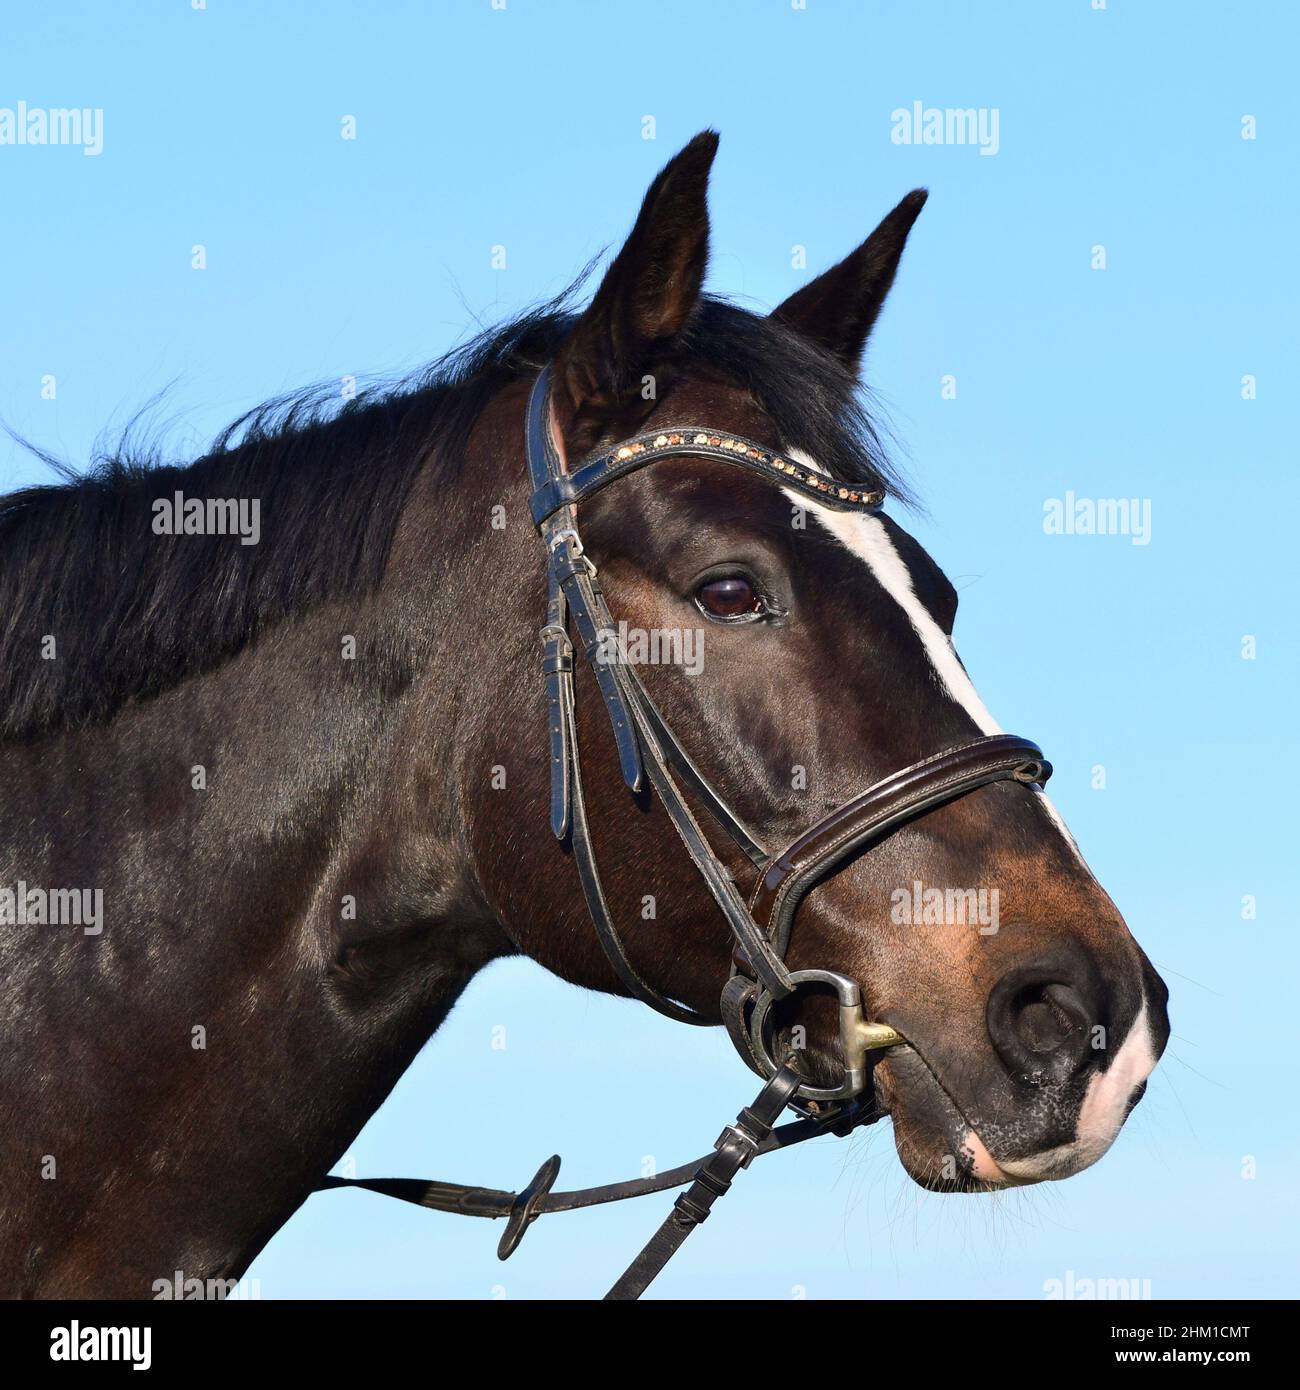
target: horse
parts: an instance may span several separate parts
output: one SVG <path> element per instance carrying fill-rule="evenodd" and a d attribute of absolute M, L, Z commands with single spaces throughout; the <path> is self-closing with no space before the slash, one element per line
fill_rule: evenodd
<path fill-rule="evenodd" d="M 1041 788 L 1050 769 L 1033 744 L 1000 733 L 954 649 L 955 588 L 890 509 L 910 500 L 859 383 L 863 352 L 927 194 L 910 192 L 855 251 L 763 315 L 706 292 L 708 181 L 718 136 L 703 131 L 663 167 L 589 303 L 546 303 L 478 336 L 418 375 L 332 402 L 318 389 L 266 402 L 184 465 L 123 448 L 78 474 L 0 498 L 0 983 L 6 1045 L 0 1058 L 0 1279 L 6 1296 L 147 1298 L 179 1271 L 202 1287 L 236 1279 L 336 1163 L 481 968 L 519 953 L 578 986 L 633 997 L 697 1025 L 725 1022 L 767 1096 L 718 1141 L 735 1174 L 790 1104 L 815 1128 L 890 1116 L 898 1158 L 913 1180 L 934 1191 L 980 1193 L 1071 1176 L 1101 1158 L 1138 1100 L 1168 1038 L 1167 990 Z M 634 634 L 700 634 L 704 661 L 638 666 L 627 653 Z M 513 1211 L 517 1242 L 553 1172 Z M 616 612 L 619 659 L 600 656 Z"/>

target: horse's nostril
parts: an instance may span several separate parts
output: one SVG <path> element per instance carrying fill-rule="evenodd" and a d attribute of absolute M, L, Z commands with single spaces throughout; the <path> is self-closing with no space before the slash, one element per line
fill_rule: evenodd
<path fill-rule="evenodd" d="M 1052 1006 L 1044 1001 L 1028 1004 L 1020 1013 L 1017 1024 L 1022 1037 L 1032 1052 L 1050 1052 L 1055 1050 L 1068 1034 L 1068 1024 Z"/>
<path fill-rule="evenodd" d="M 991 1043 L 1015 1077 L 1033 1084 L 1063 1080 L 1079 1066 L 1087 1054 L 1092 1017 L 1078 990 L 1060 979 L 1059 972 L 1025 967 L 1007 974 L 991 992 L 987 1012 L 987 1022 Z"/>
<path fill-rule="evenodd" d="M 1034 1053 L 1056 1052 L 1078 1029 L 1087 1027 L 1086 1012 L 1078 995 L 1069 985 L 1050 984 L 1042 987 L 1030 987 L 1020 1004 L 1015 1024 L 1026 1046 Z"/>

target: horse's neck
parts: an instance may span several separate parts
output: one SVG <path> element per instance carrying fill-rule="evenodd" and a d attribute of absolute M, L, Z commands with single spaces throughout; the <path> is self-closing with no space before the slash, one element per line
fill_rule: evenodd
<path fill-rule="evenodd" d="M 317 612 L 289 621 L 216 671 L 122 712 L 112 725 L 0 751 L 0 885 L 102 890 L 102 931 L 55 925 L 0 928 L 8 1038 L 0 1070 L 0 1168 L 23 1181 L 14 1211 L 41 1212 L 38 1242 L 20 1218 L 0 1239 L 0 1269 L 12 1271 L 18 1292 L 148 1295 L 152 1280 L 237 1273 L 301 1201 L 382 1100 L 475 971 L 505 945 L 473 899 L 447 785 L 412 787 L 411 759 L 400 755 L 415 701 L 438 702 L 443 693 L 370 643 L 384 612 Z M 435 767 L 450 721 L 423 721 Z M 57 1165 L 55 1183 L 32 1160 L 32 1142 Z"/>

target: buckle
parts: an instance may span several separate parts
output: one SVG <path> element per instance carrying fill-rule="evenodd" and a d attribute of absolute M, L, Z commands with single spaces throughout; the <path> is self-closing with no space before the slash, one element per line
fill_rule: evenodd
<path fill-rule="evenodd" d="M 733 1144 L 739 1147 L 738 1167 L 742 1170 L 747 1169 L 757 1155 L 758 1144 L 754 1137 L 734 1123 L 725 1126 L 714 1145 L 715 1150 L 723 1150 Z"/>
<path fill-rule="evenodd" d="M 561 527 L 549 537 L 548 544 L 552 567 L 557 563 L 557 554 L 564 543 L 568 545 L 567 558 L 571 565 L 581 565 L 585 570 L 589 578 L 595 578 L 598 569 L 586 554 L 580 536 L 574 526 Z"/>
<path fill-rule="evenodd" d="M 549 548 L 553 552 L 557 546 L 567 539 L 572 542 L 572 556 L 577 557 L 584 555 L 584 549 L 579 535 L 575 527 L 570 526 L 560 528 L 552 533 L 548 542 Z"/>

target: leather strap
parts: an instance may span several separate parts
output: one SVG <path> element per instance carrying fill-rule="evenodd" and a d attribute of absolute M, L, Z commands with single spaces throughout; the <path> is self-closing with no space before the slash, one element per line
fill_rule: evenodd
<path fill-rule="evenodd" d="M 676 1021 L 710 1025 L 713 1020 L 657 992 L 638 974 L 624 949 L 603 893 L 586 818 L 573 706 L 572 645 L 566 646 L 565 618 L 571 613 L 581 647 L 596 679 L 610 719 L 625 784 L 636 791 L 646 770 L 688 853 L 718 905 L 749 964 L 767 990 L 780 998 L 790 989 L 784 965 L 755 924 L 727 868 L 715 853 L 668 769 L 669 760 L 755 864 L 767 863 L 767 853 L 711 786 L 670 731 L 630 666 L 623 665 L 607 644 L 615 629 L 594 567 L 583 551 L 571 505 L 539 524 L 548 548 L 548 616 L 543 635 L 551 765 L 551 825 L 558 838 L 570 837 L 580 882 L 599 940 L 618 977 L 635 997 Z M 565 476 L 565 464 L 549 423 L 549 367 L 536 380 L 526 408 L 529 476 L 535 492 L 543 480 Z"/>
<path fill-rule="evenodd" d="M 760 987 L 748 974 L 735 971 L 724 985 L 720 1000 L 720 1013 L 729 1038 L 741 1058 L 750 1069 L 760 1076 L 769 1075 L 768 1055 L 756 1047 L 750 1025 L 752 1013 L 760 996 Z"/>
<path fill-rule="evenodd" d="M 658 712 L 649 710 L 649 698 L 631 666 L 618 662 L 606 666 L 622 693 L 624 707 L 631 711 L 650 780 L 694 864 L 724 916 L 753 973 L 775 997 L 783 997 L 790 989 L 786 967 L 750 914 L 727 866 L 719 859 L 674 780 L 656 730 L 667 727 Z M 738 841 L 747 841 L 763 858 L 767 857 L 692 762 L 691 774 L 698 785 L 708 788 L 706 802 L 726 825 L 734 826 Z M 592 612 L 601 631 L 612 632 L 614 624 L 601 592 L 593 593 Z"/>
<path fill-rule="evenodd" d="M 711 1026 L 715 1020 L 659 993 L 640 976 L 626 954 L 604 895 L 589 831 L 582 785 L 577 738 L 572 724 L 573 712 L 571 704 L 564 713 L 569 725 L 567 741 L 572 770 L 571 793 L 570 842 L 583 894 L 600 944 L 617 975 L 632 995 L 664 1015 L 677 1021 L 700 1026 Z"/>
<path fill-rule="evenodd" d="M 875 1123 L 883 1112 L 857 1104 L 838 1107 L 773 1128 L 774 1122 L 788 1103 L 798 1079 L 787 1069 L 767 1083 L 753 1105 L 741 1111 L 735 1125 L 726 1127 L 710 1154 L 648 1177 L 563 1192 L 551 1191 L 561 1165 L 557 1154 L 546 1160 L 525 1187 L 518 1192 L 421 1179 L 324 1177 L 312 1191 L 357 1188 L 432 1210 L 490 1219 L 504 1218 L 508 1225 L 497 1248 L 500 1260 L 513 1254 L 529 1226 L 540 1216 L 626 1200 L 693 1184 L 682 1205 L 686 1214 L 710 1206 L 720 1193 L 715 1190 L 723 1178 L 728 1186 L 737 1171 L 757 1158 L 830 1133 L 843 1134 L 858 1126 Z M 660 1259 L 666 1243 L 655 1238 L 652 1258 L 643 1253 L 614 1288 L 627 1288 L 634 1271 L 642 1278 L 653 1260 L 656 1274 L 681 1242 L 679 1238 Z M 704 1170 L 704 1197 L 694 1190 Z"/>
<path fill-rule="evenodd" d="M 687 424 L 644 433 L 611 448 L 580 465 L 573 473 L 556 469 L 540 482 L 535 478 L 530 510 L 538 527 L 555 513 L 584 501 L 609 484 L 659 459 L 686 455 L 701 456 L 741 468 L 817 502 L 851 511 L 875 512 L 885 500 L 883 492 L 843 482 L 788 459 L 765 446 L 738 435 L 718 432 Z"/>
<path fill-rule="evenodd" d="M 605 660 L 604 630 L 595 615 L 596 610 L 606 612 L 597 581 L 595 568 L 582 552 L 580 542 L 575 532 L 558 538 L 552 547 L 551 570 L 562 591 L 574 618 L 579 638 L 604 700 L 613 731 L 625 786 L 635 793 L 642 783 L 642 765 L 629 711 L 613 664 Z"/>
<path fill-rule="evenodd" d="M 623 669 L 624 678 L 631 691 L 632 699 L 642 719 L 648 726 L 659 749 L 686 785 L 706 807 L 714 819 L 757 867 L 765 867 L 771 858 L 769 854 L 703 774 L 680 743 L 647 692 L 634 667 L 627 664 Z"/>
<path fill-rule="evenodd" d="M 548 565 L 548 596 L 547 621 L 540 634 L 543 647 L 543 670 L 546 687 L 551 775 L 550 824 L 556 838 L 563 840 L 569 831 L 570 779 L 573 715 L 573 649 L 567 631 L 567 602 L 552 570 Z"/>
<path fill-rule="evenodd" d="M 788 946 L 795 913 L 804 896 L 853 853 L 911 820 L 994 781 L 1013 780 L 1028 785 L 1045 783 L 1052 770 L 1036 743 L 1015 736 L 1002 734 L 979 738 L 935 754 L 884 778 L 807 830 L 769 864 L 755 888 L 749 907 L 783 957 Z"/>
<path fill-rule="evenodd" d="M 688 1190 L 679 1195 L 669 1216 L 606 1296 L 606 1301 L 630 1301 L 638 1299 L 692 1232 L 707 1219 L 714 1201 L 726 1194 L 738 1173 L 750 1165 L 771 1133 L 773 1125 L 799 1088 L 800 1078 L 788 1067 L 782 1067 L 761 1091 L 754 1103 L 740 1112 L 734 1125 L 726 1127 L 716 1142 L 714 1152 L 701 1163 Z"/>
<path fill-rule="evenodd" d="M 639 755 L 622 695 L 606 668 L 593 657 L 600 636 L 591 615 L 595 568 L 585 556 L 578 536 L 576 508 L 567 506 L 538 526 L 548 555 L 548 609 L 557 587 L 573 612 L 580 638 L 593 665 L 614 733 L 624 780 L 630 790 L 637 791 L 642 783 Z M 551 479 L 565 476 L 564 458 L 556 446 L 551 426 L 549 393 L 550 367 L 540 373 L 531 391 L 526 411 L 526 458 L 533 492 Z M 552 762 L 552 826 L 556 823 L 554 808 L 562 793 L 554 784 L 562 765 Z M 547 651 L 543 665 L 553 654 Z"/>

